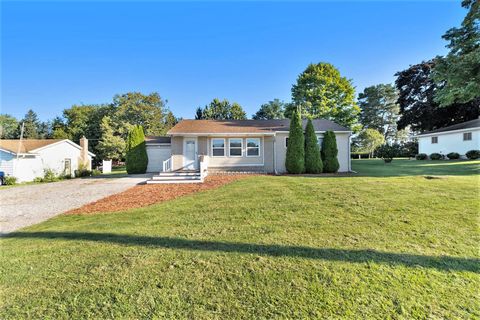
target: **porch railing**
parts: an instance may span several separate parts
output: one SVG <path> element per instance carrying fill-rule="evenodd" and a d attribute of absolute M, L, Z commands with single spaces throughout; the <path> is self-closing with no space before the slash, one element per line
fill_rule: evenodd
<path fill-rule="evenodd" d="M 170 172 L 171 170 L 172 165 L 171 167 L 172 160 L 171 162 L 171 157 L 167 159 L 168 160 L 163 161 L 163 172 Z"/>
<path fill-rule="evenodd" d="M 199 156 L 200 175 L 202 180 L 208 175 L 208 171 L 209 157 L 206 155 L 203 155 Z"/>

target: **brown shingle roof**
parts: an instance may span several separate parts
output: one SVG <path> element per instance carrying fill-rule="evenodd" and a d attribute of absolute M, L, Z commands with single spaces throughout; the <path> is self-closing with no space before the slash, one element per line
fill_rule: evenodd
<path fill-rule="evenodd" d="M 480 126 L 480 119 L 475 119 L 473 120 L 472 120 L 461 123 L 430 131 L 426 132 L 423 132 L 422 135 L 427 134 L 437 133 L 450 131 L 457 130 L 468 129 L 479 128 Z"/>
<path fill-rule="evenodd" d="M 170 144 L 171 142 L 171 137 L 165 136 L 145 136 L 145 140 L 147 144 Z"/>
<path fill-rule="evenodd" d="M 182 120 L 169 131 L 168 134 L 181 134 L 185 133 L 190 134 L 210 134 L 233 133 L 260 133 L 258 134 L 272 133 L 276 131 L 289 131 L 290 120 L 286 119 L 284 120 Z M 338 131 L 350 131 L 350 129 L 341 126 L 330 120 L 318 119 L 312 120 L 316 132 L 317 131 L 325 131 L 329 130 Z M 303 122 L 304 129 L 306 125 L 306 119 Z"/>
<path fill-rule="evenodd" d="M 0 148 L 14 153 L 20 152 L 21 153 L 28 153 L 39 148 L 58 142 L 64 139 L 26 139 L 22 140 L 21 145 L 19 140 L 5 140 L 1 139 L 0 142 Z M 19 150 L 19 143 L 21 148 Z"/>

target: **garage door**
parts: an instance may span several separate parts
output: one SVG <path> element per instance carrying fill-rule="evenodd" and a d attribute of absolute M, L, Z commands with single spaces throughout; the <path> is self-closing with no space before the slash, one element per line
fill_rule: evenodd
<path fill-rule="evenodd" d="M 158 172 L 162 171 L 163 167 L 163 161 L 164 161 L 171 157 L 171 149 L 170 145 L 166 146 L 167 145 L 147 145 L 146 150 L 147 148 L 148 161 L 147 172 Z"/>

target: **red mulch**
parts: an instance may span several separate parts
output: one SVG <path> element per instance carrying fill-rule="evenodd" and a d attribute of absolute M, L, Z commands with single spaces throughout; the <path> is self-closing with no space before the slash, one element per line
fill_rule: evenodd
<path fill-rule="evenodd" d="M 76 209 L 70 210 L 65 214 L 89 214 L 124 211 L 128 209 L 143 207 L 180 197 L 189 194 L 205 190 L 219 187 L 237 180 L 251 176 L 251 175 L 240 174 L 238 175 L 213 175 L 206 177 L 204 183 L 162 184 L 139 185 L 117 194 L 109 196 Z"/>

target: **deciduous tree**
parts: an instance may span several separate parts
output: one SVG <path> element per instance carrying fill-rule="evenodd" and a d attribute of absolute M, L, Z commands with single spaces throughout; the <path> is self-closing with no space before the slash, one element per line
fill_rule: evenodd
<path fill-rule="evenodd" d="M 365 129 L 360 132 L 354 139 L 355 151 L 368 153 L 371 156 L 373 156 L 373 153 L 377 148 L 385 143 L 385 139 L 383 135 L 378 131 L 374 129 Z"/>
<path fill-rule="evenodd" d="M 111 118 L 108 116 L 104 116 L 102 120 L 101 127 L 100 125 L 101 133 L 101 138 L 98 144 L 97 148 L 98 152 L 97 156 L 101 159 L 110 160 L 121 160 L 125 156 L 125 152 L 126 144 L 124 139 L 119 135 L 114 132 Z"/>
<path fill-rule="evenodd" d="M 303 73 L 298 76 L 296 84 L 292 87 L 292 99 L 295 107 L 299 107 L 304 117 L 315 118 L 322 118 L 334 121 L 339 124 L 356 130 L 359 128 L 358 123 L 358 118 L 360 110 L 354 99 L 355 97 L 355 91 L 351 81 L 345 77 L 342 77 L 338 69 L 328 63 L 319 63 L 317 64 L 310 64 Z"/>
<path fill-rule="evenodd" d="M 19 124 L 16 118 L 10 115 L 6 114 L 0 114 L 0 139 L 14 139 L 18 138 L 17 133 L 17 129 L 18 131 Z"/>
<path fill-rule="evenodd" d="M 226 99 L 222 100 L 222 101 L 216 98 L 202 109 L 198 108 L 196 112 L 196 119 L 221 120 L 246 120 L 246 114 L 241 106 L 237 102 L 232 104 Z"/>
<path fill-rule="evenodd" d="M 447 31 L 443 38 L 449 42 L 448 47 L 451 51 L 444 57 L 437 57 L 436 64 L 434 68 L 433 77 L 438 87 L 435 93 L 435 101 L 443 107 L 449 106 L 455 103 L 467 103 L 480 100 L 480 2 L 477 0 L 464 0 L 461 5 L 469 10 L 460 27 L 451 29 Z"/>
<path fill-rule="evenodd" d="M 284 114 L 285 110 L 285 103 L 281 101 L 278 99 L 274 99 L 274 100 L 267 102 L 269 103 L 262 104 L 260 108 L 252 117 L 253 119 L 258 120 L 280 119 L 284 119 L 285 118 Z"/>
<path fill-rule="evenodd" d="M 433 60 L 414 65 L 403 71 L 396 73 L 397 78 L 395 82 L 399 97 L 398 102 L 400 106 L 400 120 L 397 122 L 399 130 L 411 125 L 411 130 L 415 132 L 427 131 L 432 130 L 478 118 L 480 114 L 480 98 L 471 102 L 461 104 L 457 103 L 444 107 L 440 107 L 438 103 L 433 99 L 438 87 L 432 79 L 432 70 L 435 64 Z"/>

